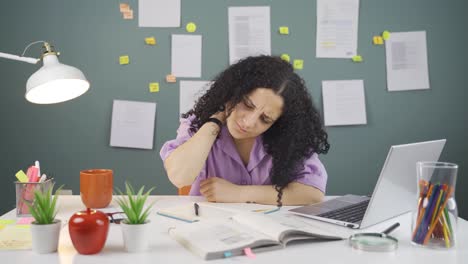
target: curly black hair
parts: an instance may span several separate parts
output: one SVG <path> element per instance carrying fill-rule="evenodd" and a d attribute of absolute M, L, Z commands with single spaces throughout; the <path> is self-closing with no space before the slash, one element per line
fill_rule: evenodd
<path fill-rule="evenodd" d="M 271 181 L 278 193 L 278 206 L 282 206 L 281 199 L 283 189 L 291 182 L 297 178 L 297 172 L 302 168 L 304 160 L 310 157 L 314 152 L 318 154 L 327 153 L 330 147 L 327 140 L 328 136 L 324 129 L 321 117 L 313 102 L 303 79 L 295 73 L 291 64 L 278 57 L 261 55 L 248 57 L 243 59 L 232 65 L 218 75 L 214 80 L 210 88 L 198 100 L 193 108 L 181 116 L 185 118 L 193 115 L 195 116 L 190 129 L 194 133 L 216 112 L 224 110 L 224 105 L 229 105 L 228 113 L 232 112 L 233 108 L 258 87 L 267 88 L 272 90 L 283 98 L 284 102 L 283 111 L 281 115 L 271 127 L 263 133 L 263 143 L 267 153 L 272 157 L 273 166 L 270 172 Z"/>

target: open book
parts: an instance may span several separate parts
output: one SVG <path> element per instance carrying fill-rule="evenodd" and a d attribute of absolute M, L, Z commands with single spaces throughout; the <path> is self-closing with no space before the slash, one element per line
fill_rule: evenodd
<path fill-rule="evenodd" d="M 269 250 L 279 249 L 285 247 L 288 242 L 302 240 L 324 241 L 325 240 L 340 240 L 348 237 L 331 230 L 324 229 L 307 220 L 301 220 L 299 216 L 278 214 L 269 216 L 260 214 L 250 213 L 240 213 L 232 216 L 226 219 L 216 219 L 204 220 L 174 227 L 169 230 L 170 235 L 186 248 L 206 260 L 221 258 L 230 256 L 243 255 L 246 248 L 250 248 L 252 252 L 256 253 Z"/>

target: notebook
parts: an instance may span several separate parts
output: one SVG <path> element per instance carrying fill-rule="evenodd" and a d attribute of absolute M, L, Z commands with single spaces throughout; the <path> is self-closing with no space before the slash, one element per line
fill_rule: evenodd
<path fill-rule="evenodd" d="M 441 153 L 446 141 L 445 139 L 438 140 L 391 146 L 388 154 L 373 192 L 372 196 L 362 196 L 350 194 L 319 203 L 291 209 L 289 211 L 294 214 L 356 229 L 365 228 L 409 211 L 414 207 L 417 189 L 416 162 L 421 161 L 437 161 Z"/>

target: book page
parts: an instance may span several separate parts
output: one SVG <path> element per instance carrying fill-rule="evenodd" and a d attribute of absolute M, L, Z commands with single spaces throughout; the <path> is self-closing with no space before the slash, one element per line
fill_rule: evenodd
<path fill-rule="evenodd" d="M 247 226 L 244 226 L 229 219 L 223 221 L 205 220 L 177 227 L 169 230 L 169 234 L 177 240 L 182 245 L 189 250 L 205 259 L 209 259 L 222 257 L 224 253 L 229 251 L 234 255 L 242 254 L 242 249 L 249 247 L 254 248 L 261 245 L 277 245 L 278 243 L 267 236 L 252 229 Z"/>
<path fill-rule="evenodd" d="M 337 238 L 341 239 L 347 237 L 327 229 L 320 228 L 312 222 L 308 222 L 302 221 L 295 216 L 290 215 L 278 214 L 264 215 L 248 213 L 239 214 L 232 217 L 235 221 L 248 226 L 278 240 L 285 243 L 284 239 L 288 236 L 294 236 L 298 235 L 298 239 L 303 239 L 304 234 L 310 237 L 316 237 L 328 239 Z M 289 237 L 288 240 L 295 240 Z"/>

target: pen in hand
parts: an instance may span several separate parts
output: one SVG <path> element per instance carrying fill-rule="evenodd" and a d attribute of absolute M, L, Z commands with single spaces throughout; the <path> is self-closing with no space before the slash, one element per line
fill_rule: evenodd
<path fill-rule="evenodd" d="M 194 207 L 195 215 L 198 216 L 199 216 L 199 205 L 196 203 L 194 203 Z"/>

